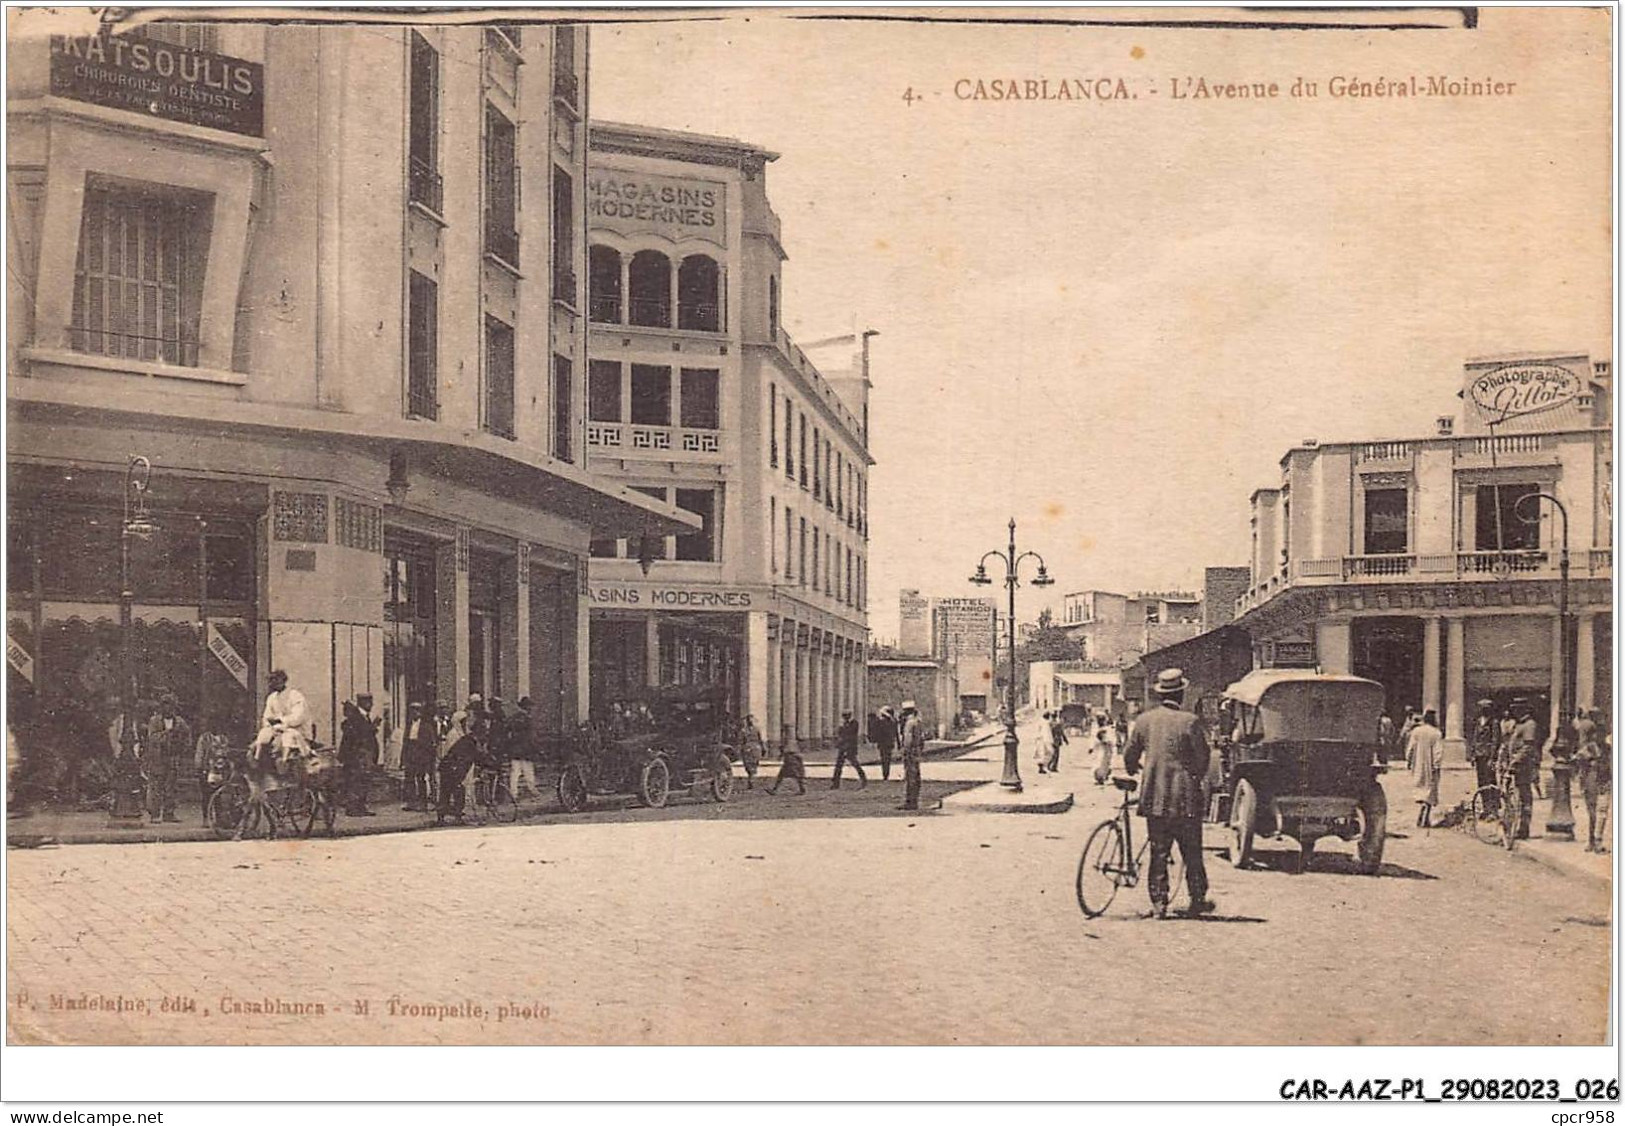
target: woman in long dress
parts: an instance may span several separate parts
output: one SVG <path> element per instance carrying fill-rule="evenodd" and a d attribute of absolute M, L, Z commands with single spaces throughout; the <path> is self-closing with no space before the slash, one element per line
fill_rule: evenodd
<path fill-rule="evenodd" d="M 1411 729 L 1406 746 L 1407 764 L 1411 772 L 1415 793 L 1415 800 L 1419 806 L 1417 827 L 1430 828 L 1431 809 L 1439 803 L 1439 785 L 1443 759 L 1442 736 L 1437 725 L 1436 711 L 1429 709 L 1423 713 L 1421 720 Z"/>
<path fill-rule="evenodd" d="M 1104 785 L 1109 778 L 1118 744 L 1117 730 L 1105 715 L 1098 717 L 1095 735 L 1095 741 L 1098 754 L 1098 763 L 1094 772 L 1094 777 L 1096 785 Z"/>
<path fill-rule="evenodd" d="M 1039 775 L 1048 773 L 1048 765 L 1052 756 L 1053 746 L 1050 723 L 1053 712 L 1046 711 L 1041 713 L 1037 727 L 1037 732 L 1033 741 L 1035 759 Z"/>

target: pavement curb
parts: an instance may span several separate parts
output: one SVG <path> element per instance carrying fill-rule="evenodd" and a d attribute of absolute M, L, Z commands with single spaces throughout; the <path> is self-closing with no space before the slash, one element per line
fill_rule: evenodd
<path fill-rule="evenodd" d="M 1026 814 L 1058 814 L 1068 812 L 1074 804 L 1074 795 L 1071 791 L 1061 795 L 1024 797 L 1012 794 L 995 781 L 944 798 L 942 807 L 945 812 L 1005 813 Z"/>
<path fill-rule="evenodd" d="M 1605 875 L 1570 862 L 1559 854 L 1553 854 L 1544 848 L 1530 848 L 1521 846 L 1512 850 L 1510 855 L 1539 865 L 1566 876 L 1582 880 L 1602 888 L 1611 887 L 1613 880 L 1611 871 Z"/>

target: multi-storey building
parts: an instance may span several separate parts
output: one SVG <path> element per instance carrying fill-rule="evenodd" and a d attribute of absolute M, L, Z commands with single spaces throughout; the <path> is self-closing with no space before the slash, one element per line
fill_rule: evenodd
<path fill-rule="evenodd" d="M 781 326 L 781 227 L 766 194 L 766 167 L 777 155 L 732 139 L 594 122 L 587 190 L 591 327 L 587 449 L 594 471 L 699 517 L 693 532 L 649 540 L 604 535 L 593 542 L 590 575 L 593 707 L 602 711 L 660 685 L 716 685 L 776 743 L 786 726 L 804 741 L 832 736 L 844 711 L 863 712 L 867 628 L 868 333 L 834 338 L 802 350 Z M 820 370 L 807 353 L 827 354 Z"/>
<path fill-rule="evenodd" d="M 1564 648 L 1558 614 L 1563 591 L 1559 562 L 1566 546 L 1571 561 L 1568 601 L 1577 618 L 1571 643 L 1576 704 L 1611 708 L 1611 376 L 1608 362 L 1591 363 L 1583 354 L 1479 359 L 1465 365 L 1463 426 L 1445 416 L 1430 437 L 1351 443 L 1304 442 L 1282 457 L 1280 486 L 1257 490 L 1252 497 L 1252 584 L 1237 603 L 1236 624 L 1249 631 L 1260 664 L 1308 664 L 1369 677 L 1385 684 L 1391 714 L 1407 706 L 1438 709 L 1448 741 L 1458 753 L 1479 701 L 1488 700 L 1498 713 L 1520 696 L 1535 704 L 1549 731 L 1561 705 Z"/>
<path fill-rule="evenodd" d="M 408 700 L 459 702 L 471 692 L 531 697 L 545 726 L 562 730 L 586 708 L 586 558 L 591 537 L 687 531 L 699 523 L 660 500 L 596 480 L 584 467 L 586 29 L 567 25 L 146 24 L 51 36 L 18 19 L 9 46 L 8 628 L 14 722 L 32 712 L 30 738 L 70 740 L 103 731 L 127 688 L 118 672 L 124 644 L 133 645 L 136 701 L 167 688 L 201 726 L 242 740 L 256 725 L 267 670 L 281 666 L 309 699 L 318 735 L 331 741 L 340 701 L 369 690 L 397 720 Z M 121 546 L 129 551 L 130 624 L 120 627 Z"/>
<path fill-rule="evenodd" d="M 898 651 L 904 655 L 925 657 L 932 654 L 931 601 L 916 589 L 901 589 L 899 593 L 899 616 Z"/>
<path fill-rule="evenodd" d="M 1128 595 L 1107 591 L 1091 590 L 1064 594 L 1059 625 L 1080 647 L 1080 658 L 1094 666 L 1127 667 L 1145 653 L 1183 641 L 1202 631 L 1202 598 L 1190 592 L 1139 592 Z"/>

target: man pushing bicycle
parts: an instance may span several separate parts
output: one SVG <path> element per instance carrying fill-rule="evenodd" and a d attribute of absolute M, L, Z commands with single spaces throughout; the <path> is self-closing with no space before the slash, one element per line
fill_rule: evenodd
<path fill-rule="evenodd" d="M 1179 668 L 1159 672 L 1151 689 L 1162 705 L 1148 710 L 1134 721 L 1124 753 L 1124 769 L 1130 776 L 1139 772 L 1143 760 L 1146 772 L 1140 789 L 1139 812 L 1146 820 L 1150 846 L 1148 886 L 1153 918 L 1166 919 L 1169 900 L 1168 865 L 1174 843 L 1179 843 L 1191 903 L 1185 912 L 1192 917 L 1213 912 L 1215 904 L 1207 898 L 1208 884 L 1202 854 L 1203 785 L 1211 753 L 1200 719 L 1181 705 L 1188 682 Z"/>

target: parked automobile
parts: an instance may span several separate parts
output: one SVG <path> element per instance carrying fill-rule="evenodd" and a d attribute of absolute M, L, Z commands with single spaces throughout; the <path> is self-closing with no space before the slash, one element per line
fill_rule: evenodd
<path fill-rule="evenodd" d="M 1203 713 L 1217 728 L 1218 768 L 1210 775 L 1209 820 L 1230 826 L 1230 862 L 1240 868 L 1252 859 L 1256 839 L 1286 836 L 1297 841 L 1300 850 L 1299 871 L 1306 867 L 1318 840 L 1328 835 L 1356 843 L 1358 870 L 1373 875 L 1380 868 L 1385 838 L 1386 800 L 1381 784 L 1379 722 L 1384 702 L 1384 688 L 1373 680 L 1301 669 L 1256 670 L 1227 688 L 1218 700 L 1204 700 Z"/>
<path fill-rule="evenodd" d="M 593 796 L 631 796 L 650 809 L 663 807 L 674 789 L 683 789 L 698 800 L 728 801 L 734 789 L 733 761 L 738 755 L 738 729 L 726 706 L 730 696 L 725 688 L 663 688 L 626 703 L 613 717 L 588 724 L 566 752 L 555 789 L 561 805 L 572 813 L 585 808 Z"/>

